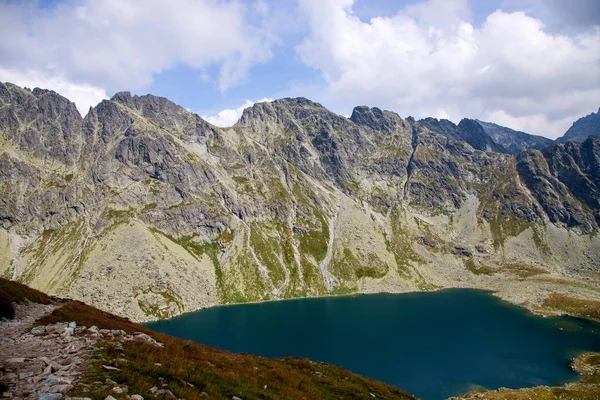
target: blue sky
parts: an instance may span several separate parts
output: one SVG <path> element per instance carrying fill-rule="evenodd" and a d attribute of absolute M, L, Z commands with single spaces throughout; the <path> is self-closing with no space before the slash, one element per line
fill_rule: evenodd
<path fill-rule="evenodd" d="M 62 0 L 24 1 L 0 0 L 0 79 L 29 87 L 39 86 L 53 89 L 75 101 L 82 114 L 99 101 L 121 90 L 164 96 L 222 126 L 233 124 L 244 107 L 260 100 L 302 95 L 319 102 L 339 114 L 349 115 L 354 105 L 376 106 L 398 112 L 402 116 L 447 118 L 457 122 L 463 117 L 478 118 L 548 137 L 559 137 L 575 119 L 597 110 L 600 105 L 600 1 L 594 0 L 370 0 L 177 0 L 167 3 L 159 0 Z"/>

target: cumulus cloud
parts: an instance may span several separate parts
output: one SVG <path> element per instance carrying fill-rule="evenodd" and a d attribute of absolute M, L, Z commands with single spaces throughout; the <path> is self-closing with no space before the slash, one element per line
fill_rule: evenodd
<path fill-rule="evenodd" d="M 534 13 L 539 16 L 553 27 L 558 28 L 564 28 L 566 27 L 578 29 L 586 28 L 600 25 L 600 2 L 597 0 L 571 0 L 567 1 L 563 0 L 505 0 L 509 6 L 518 7 L 528 7 Z"/>
<path fill-rule="evenodd" d="M 560 136 L 573 120 L 597 109 L 600 96 L 600 28 L 594 27 L 572 36 L 548 32 L 543 22 L 522 12 L 509 13 L 498 10 L 488 16 L 480 27 L 469 22 L 468 3 L 464 0 L 432 0 L 408 7 L 394 16 L 378 17 L 363 22 L 352 13 L 353 0 L 300 0 L 301 8 L 309 20 L 309 34 L 296 49 L 301 61 L 322 72 L 327 85 L 326 96 L 333 102 L 342 102 L 347 106 L 359 104 L 377 105 L 397 111 L 403 115 L 449 117 L 457 122 L 462 116 L 486 119 L 499 123 L 509 123 L 512 128 L 553 137 Z"/>
<path fill-rule="evenodd" d="M 36 87 L 53 90 L 76 104 L 78 110 L 82 116 L 86 115 L 90 107 L 97 105 L 102 100 L 108 98 L 107 94 L 104 89 L 86 84 L 77 84 L 69 81 L 62 77 L 49 75 L 43 73 L 39 71 L 29 69 L 21 70 L 4 69 L 0 64 L 0 81 L 9 82 L 32 89 Z"/>
<path fill-rule="evenodd" d="M 230 127 L 234 125 L 239 119 L 242 115 L 244 109 L 250 107 L 256 103 L 267 102 L 274 101 L 270 98 L 264 98 L 256 102 L 248 100 L 242 105 L 234 109 L 224 109 L 220 111 L 215 115 L 202 116 L 203 119 L 216 126 L 221 127 Z"/>
<path fill-rule="evenodd" d="M 215 66 L 219 69 L 218 87 L 225 90 L 243 79 L 253 65 L 264 62 L 270 58 L 273 39 L 267 30 L 251 23 L 251 15 L 268 13 L 268 8 L 260 4 L 256 7 L 248 7 L 234 0 L 177 0 L 166 3 L 161 0 L 147 0 L 142 3 L 136 0 L 66 0 L 51 7 L 41 7 L 38 1 L 0 2 L 0 51 L 4 68 L 37 70 L 40 75 L 63 77 L 70 82 L 83 83 L 112 90 L 144 88 L 150 84 L 157 73 L 181 64 L 198 69 Z"/>

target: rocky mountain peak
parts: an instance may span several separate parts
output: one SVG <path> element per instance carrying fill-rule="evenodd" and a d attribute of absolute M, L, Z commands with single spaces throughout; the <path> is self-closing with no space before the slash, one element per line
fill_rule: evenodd
<path fill-rule="evenodd" d="M 83 140 L 81 130 L 82 118 L 73 102 L 53 91 L 36 88 L 32 91 L 10 83 L 0 84 L 0 97 L 4 106 L 0 108 L 0 124 L 3 128 L 2 131 L 3 139 L 14 143 L 18 149 L 42 160 L 46 158 L 53 159 L 67 166 L 71 165 L 79 158 Z"/>
<path fill-rule="evenodd" d="M 492 138 L 486 133 L 484 128 L 477 121 L 472 119 L 464 118 L 459 122 L 458 126 L 461 130 L 462 134 L 462 139 L 468 142 L 474 148 L 480 150 L 489 152 L 490 151 L 504 153 L 508 152 L 503 147 L 494 142 Z"/>
<path fill-rule="evenodd" d="M 570 141 L 575 141 L 582 142 L 590 136 L 600 136 L 600 109 L 599 107 L 598 112 L 590 114 L 577 120 L 573 124 L 562 137 L 558 138 L 556 142 L 562 143 Z"/>
<path fill-rule="evenodd" d="M 129 91 L 123 91 L 115 93 L 110 100 L 124 105 L 131 106 L 133 103 L 133 97 Z"/>
<path fill-rule="evenodd" d="M 277 114 L 283 115 L 285 113 L 294 113 L 294 110 L 300 109 L 321 108 L 323 107 L 319 104 L 311 101 L 305 98 L 300 97 L 296 98 L 285 98 L 279 99 L 269 102 L 264 102 L 256 103 L 244 110 L 240 119 L 237 123 L 239 125 L 246 125 L 253 120 L 260 120 L 277 119 Z"/>
<path fill-rule="evenodd" d="M 353 109 L 352 114 L 350 118 L 353 122 L 359 125 L 364 125 L 376 130 L 387 132 L 391 132 L 395 130 L 398 124 L 402 122 L 402 119 L 395 113 L 388 111 L 384 111 L 376 107 L 371 108 L 364 106 L 358 106 Z"/>

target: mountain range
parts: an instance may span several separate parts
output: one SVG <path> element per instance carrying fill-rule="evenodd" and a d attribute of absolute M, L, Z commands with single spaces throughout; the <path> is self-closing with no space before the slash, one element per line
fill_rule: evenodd
<path fill-rule="evenodd" d="M 495 290 L 501 297 L 535 310 L 547 308 L 547 298 L 556 291 L 580 299 L 600 299 L 597 275 L 600 268 L 600 162 L 599 113 L 581 119 L 557 142 L 477 120 L 464 119 L 457 125 L 447 120 L 403 118 L 392 112 L 359 105 L 347 119 L 306 98 L 287 98 L 250 106 L 232 128 L 218 128 L 165 98 L 121 92 L 95 106 L 83 119 L 72 102 L 51 90 L 30 90 L 0 82 L 0 274 L 52 294 L 76 299 L 137 321 L 159 319 L 217 304 L 365 292 L 427 290 L 449 287 L 474 287 Z"/>

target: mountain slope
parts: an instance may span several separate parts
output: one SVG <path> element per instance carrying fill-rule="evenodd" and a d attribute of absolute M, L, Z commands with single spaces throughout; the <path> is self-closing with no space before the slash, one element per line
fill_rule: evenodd
<path fill-rule="evenodd" d="M 426 118 L 418 122 L 426 126 L 431 130 L 468 143 L 475 149 L 490 152 L 494 152 L 512 154 L 517 154 L 523 151 L 533 149 L 540 150 L 554 143 L 552 140 L 544 137 L 532 135 L 524 132 L 517 131 L 495 124 L 478 120 L 468 119 L 464 119 L 457 125 L 447 120 L 439 120 L 432 118 Z"/>
<path fill-rule="evenodd" d="M 69 101 L 51 91 L 30 91 L 7 84 L 1 85 L 0 134 L 0 273 L 50 293 L 78 299 L 139 321 L 163 318 L 215 304 L 360 292 L 426 290 L 445 287 L 477 287 L 497 290 L 500 296 L 536 309 L 550 293 L 564 291 L 584 299 L 600 299 L 600 287 L 591 279 L 600 268 L 600 243 L 598 232 L 598 138 L 580 144 L 558 145 L 513 156 L 492 151 L 479 151 L 461 137 L 455 137 L 430 124 L 374 108 L 357 107 L 348 120 L 305 98 L 284 99 L 252 105 L 233 128 L 219 129 L 164 98 L 119 93 L 92 109 L 83 120 Z M 451 122 L 443 129 L 458 129 Z"/>
<path fill-rule="evenodd" d="M 475 121 L 483 128 L 487 135 L 491 137 L 494 142 L 502 146 L 509 154 L 516 154 L 526 150 L 535 149 L 540 150 L 553 144 L 553 140 L 540 136 L 533 135 L 523 132 L 514 130 L 495 124 L 478 120 Z"/>
<path fill-rule="evenodd" d="M 506 149 L 494 141 L 489 135 L 482 125 L 476 120 L 466 119 L 462 119 L 457 126 L 449 120 L 439 120 L 432 118 L 426 118 L 418 122 L 432 130 L 457 140 L 466 142 L 475 149 L 488 152 L 509 153 Z"/>
<path fill-rule="evenodd" d="M 557 139 L 557 143 L 564 143 L 570 141 L 582 142 L 590 136 L 595 136 L 600 137 L 600 108 L 597 113 L 592 113 L 575 121 L 563 136 Z"/>

